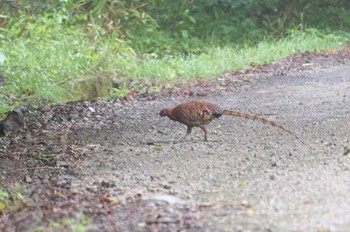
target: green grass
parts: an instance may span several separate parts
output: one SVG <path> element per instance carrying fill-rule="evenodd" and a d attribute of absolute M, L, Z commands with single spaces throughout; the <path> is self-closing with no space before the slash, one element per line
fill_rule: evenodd
<path fill-rule="evenodd" d="M 101 37 L 91 38 L 83 30 L 76 28 L 58 28 L 47 33 L 36 34 L 0 41 L 0 73 L 5 76 L 6 84 L 1 90 L 0 97 L 0 113 L 4 112 L 23 102 L 29 102 L 30 104 L 63 102 L 82 98 L 80 93 L 72 93 L 67 89 L 65 84 L 74 79 L 103 72 L 118 76 L 122 76 L 124 81 L 130 80 L 134 83 L 145 83 L 151 86 L 153 91 L 158 91 L 166 83 L 176 84 L 193 79 L 217 78 L 227 71 L 246 69 L 252 64 L 262 64 L 277 60 L 299 51 L 315 51 L 326 50 L 344 46 L 350 41 L 350 33 L 339 33 L 327 34 L 315 29 L 309 29 L 304 32 L 291 30 L 288 36 L 280 40 L 267 39 L 252 47 L 245 46 L 229 45 L 225 47 L 211 47 L 199 54 L 165 56 L 160 58 L 155 54 L 146 54 L 141 57 L 134 54 L 133 50 L 125 43 L 114 38 Z M 110 90 L 111 95 L 118 97 L 125 95 L 128 90 L 128 86 L 124 86 L 121 90 Z"/>
<path fill-rule="evenodd" d="M 0 213 L 8 212 L 16 209 L 20 207 L 24 204 L 24 198 L 25 192 L 24 188 L 20 185 L 16 184 L 11 190 L 12 191 L 5 191 L 0 185 Z"/>
<path fill-rule="evenodd" d="M 34 230 L 35 232 L 48 231 L 57 231 L 61 230 L 64 231 L 81 232 L 88 231 L 92 224 L 91 219 L 82 213 L 78 213 L 76 216 L 72 217 L 65 217 L 58 221 L 50 221 L 49 224 L 42 225 L 38 225 Z"/>
<path fill-rule="evenodd" d="M 245 47 L 241 48 L 237 47 L 209 48 L 205 53 L 198 55 L 192 55 L 180 57 L 168 57 L 161 59 L 148 58 L 140 62 L 132 58 L 129 62 L 134 64 L 134 69 L 127 70 L 126 75 L 131 76 L 140 80 L 152 80 L 160 83 L 164 81 L 176 81 L 180 78 L 194 79 L 213 78 L 217 77 L 230 70 L 239 70 L 248 68 L 252 63 L 257 64 L 262 64 L 283 58 L 291 54 L 302 51 L 315 51 L 326 50 L 344 46 L 349 40 L 350 34 L 343 36 L 332 34 L 325 35 L 316 30 L 310 30 L 307 32 L 291 31 L 289 36 L 279 41 L 268 42 L 264 41 L 253 47 Z"/>

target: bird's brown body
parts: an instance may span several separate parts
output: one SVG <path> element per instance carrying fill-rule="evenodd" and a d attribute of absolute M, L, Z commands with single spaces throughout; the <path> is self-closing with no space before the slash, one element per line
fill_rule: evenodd
<path fill-rule="evenodd" d="M 187 132 L 186 136 L 190 134 L 193 127 L 198 127 L 202 129 L 204 133 L 204 140 L 207 141 L 207 132 L 205 126 L 210 123 L 213 119 L 218 118 L 223 115 L 229 115 L 249 119 L 255 120 L 284 130 L 291 134 L 293 134 L 287 129 L 285 127 L 267 119 L 256 115 L 248 114 L 224 109 L 224 108 L 214 103 L 203 101 L 194 100 L 194 101 L 185 102 L 171 108 L 167 108 L 160 111 L 160 117 L 168 116 L 171 120 L 179 122 L 187 126 Z"/>

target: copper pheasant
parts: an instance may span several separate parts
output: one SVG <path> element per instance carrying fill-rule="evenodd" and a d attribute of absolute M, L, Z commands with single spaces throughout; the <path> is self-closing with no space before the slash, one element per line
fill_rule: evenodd
<path fill-rule="evenodd" d="M 188 102 L 182 103 L 174 107 L 164 109 L 160 111 L 160 116 L 162 117 L 166 116 L 172 120 L 179 122 L 187 126 L 187 132 L 185 137 L 191 133 L 193 127 L 199 127 L 204 133 L 204 141 L 207 141 L 207 131 L 205 125 L 209 124 L 213 119 L 221 117 L 223 115 L 228 115 L 233 116 L 259 121 L 265 124 L 268 124 L 275 127 L 286 131 L 291 134 L 295 135 L 291 132 L 285 127 L 277 123 L 262 117 L 256 115 L 233 111 L 225 109 L 217 104 L 205 101 L 194 100 Z"/>

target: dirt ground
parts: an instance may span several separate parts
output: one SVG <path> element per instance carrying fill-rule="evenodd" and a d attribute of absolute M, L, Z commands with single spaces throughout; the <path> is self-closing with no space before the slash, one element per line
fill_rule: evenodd
<path fill-rule="evenodd" d="M 168 88 L 157 94 L 131 94 L 123 100 L 74 102 L 35 110 L 26 107 L 26 128 L 0 139 L 0 174 L 1 186 L 11 194 L 12 209 L 0 211 L 0 231 L 77 231 L 74 225 L 84 224 L 83 215 L 90 219 L 86 227 L 90 231 L 347 231 L 350 225 L 350 46 L 343 49 L 321 53 L 301 53 L 271 64 L 254 67 L 244 71 L 227 73 L 216 80 L 195 82 L 175 88 Z M 187 131 L 183 125 L 158 116 L 159 110 L 191 99 L 204 99 L 218 103 L 228 109 L 261 115 L 284 125 L 300 137 L 296 138 L 282 130 L 250 120 L 224 116 L 208 125 L 208 142 L 204 142 L 202 130 L 196 128 L 184 141 L 180 141 Z M 25 197 L 18 202 L 17 196 L 19 192 Z M 74 223 L 65 223 L 70 218 Z"/>

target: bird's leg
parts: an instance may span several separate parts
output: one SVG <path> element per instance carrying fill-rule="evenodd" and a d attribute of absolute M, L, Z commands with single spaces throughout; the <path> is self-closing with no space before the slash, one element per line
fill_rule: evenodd
<path fill-rule="evenodd" d="M 193 127 L 191 126 L 187 126 L 187 130 L 186 134 L 183 138 L 183 141 L 191 132 Z"/>
<path fill-rule="evenodd" d="M 202 130 L 204 133 L 204 141 L 207 141 L 207 131 L 204 125 L 198 127 L 201 129 L 202 129 Z"/>

